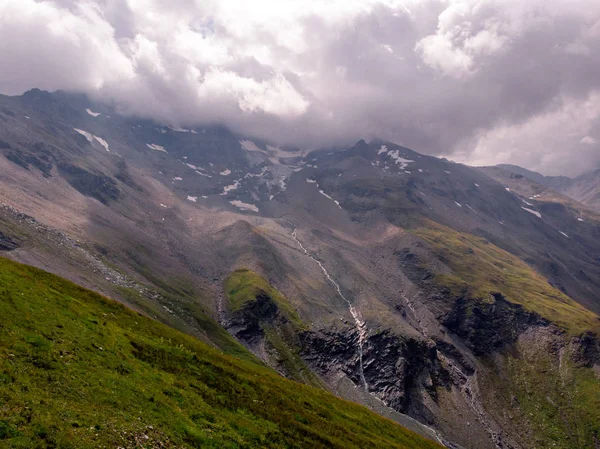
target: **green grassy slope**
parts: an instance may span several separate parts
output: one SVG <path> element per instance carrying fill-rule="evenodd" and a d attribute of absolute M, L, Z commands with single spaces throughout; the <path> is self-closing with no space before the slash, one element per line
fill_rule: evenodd
<path fill-rule="evenodd" d="M 434 281 L 450 290 L 451 296 L 468 298 L 474 304 L 491 301 L 490 292 L 501 292 L 506 299 L 542 316 L 565 330 L 564 347 L 559 351 L 541 336 L 538 341 L 526 340 L 517 343 L 509 349 L 482 358 L 483 369 L 478 378 L 486 410 L 502 422 L 525 447 L 567 449 L 598 447 L 600 440 L 600 376 L 592 369 L 574 361 L 573 347 L 568 344 L 573 335 L 589 331 L 600 334 L 600 322 L 598 317 L 549 284 L 546 280 L 518 258 L 481 238 L 465 233 L 460 233 L 437 224 L 429 223 L 427 227 L 410 231 L 423 239 L 445 265 L 450 268 L 451 274 L 437 274 Z"/>
<path fill-rule="evenodd" d="M 573 334 L 590 331 L 600 334 L 600 320 L 598 316 L 550 285 L 545 279 L 517 257 L 476 236 L 458 232 L 430 221 L 428 226 L 410 231 L 428 243 L 441 260 L 452 270 L 452 274 L 436 276 L 436 281 L 449 288 L 456 295 L 466 294 L 470 297 L 485 300 L 490 297 L 490 292 L 500 292 L 510 301 L 521 305 L 526 309 L 536 313 L 562 327 Z"/>
<path fill-rule="evenodd" d="M 566 356 L 561 362 L 548 353 L 530 351 L 517 357 L 509 353 L 503 355 L 487 366 L 484 384 L 479 386 L 485 397 L 488 409 L 499 410 L 500 419 L 508 417 L 512 423 L 518 423 L 514 431 L 518 436 L 524 447 L 544 449 L 582 449 L 598 447 L 600 432 L 600 380 L 592 369 L 574 365 Z"/>
<path fill-rule="evenodd" d="M 276 448 L 433 448 L 438 446 L 355 404 L 343 401 L 321 390 L 292 382 L 257 364 L 227 356 L 195 339 L 131 311 L 119 304 L 50 274 L 0 258 L 0 447 L 21 448 L 78 448 L 121 447 L 166 448 L 170 447 L 235 448 L 269 447 Z"/>
<path fill-rule="evenodd" d="M 225 281 L 225 287 L 228 297 L 230 309 L 234 312 L 241 310 L 247 303 L 255 300 L 258 294 L 264 293 L 271 297 L 278 307 L 286 316 L 286 317 L 300 328 L 304 329 L 306 326 L 300 319 L 290 302 L 276 289 L 270 285 L 268 281 L 253 271 L 246 269 L 238 269 L 229 275 Z"/>
<path fill-rule="evenodd" d="M 225 281 L 224 286 L 227 297 L 229 311 L 241 313 L 245 307 L 251 307 L 259 295 L 268 296 L 276 306 L 281 316 L 273 320 L 269 318 L 259 318 L 259 325 L 263 333 L 271 359 L 269 365 L 279 367 L 287 377 L 306 384 L 323 388 L 322 382 L 309 368 L 300 356 L 300 349 L 299 334 L 309 328 L 302 321 L 288 299 L 265 279 L 257 273 L 247 269 L 238 269 L 230 274 Z"/>

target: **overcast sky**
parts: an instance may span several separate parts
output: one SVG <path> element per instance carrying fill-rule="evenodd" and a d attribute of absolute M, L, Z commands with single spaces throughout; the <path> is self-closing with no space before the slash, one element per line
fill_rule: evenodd
<path fill-rule="evenodd" d="M 284 143 L 313 147 L 379 137 L 425 152 L 472 164 L 514 163 L 549 174 L 575 174 L 600 166 L 600 1 L 594 0 L 213 0 L 0 0 L 0 93 L 19 94 L 33 87 L 82 91 L 118 105 L 122 112 L 143 115 L 180 126 L 209 121 L 221 121 L 238 131 Z"/>

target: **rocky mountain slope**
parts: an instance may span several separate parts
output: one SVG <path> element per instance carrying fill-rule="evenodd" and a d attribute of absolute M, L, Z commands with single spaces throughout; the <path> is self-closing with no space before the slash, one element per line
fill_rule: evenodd
<path fill-rule="evenodd" d="M 597 337 L 600 326 L 600 221 L 597 215 L 572 200 L 558 201 L 555 196 L 527 192 L 539 183 L 513 188 L 507 178 L 421 154 L 385 141 L 359 142 L 349 147 L 308 151 L 277 146 L 235 134 L 218 125 L 183 129 L 120 116 L 116 111 L 77 95 L 31 91 L 20 97 L 0 97 L 0 176 L 1 188 L 0 229 L 3 255 L 40 267 L 127 304 L 139 311 L 238 357 L 245 354 L 239 343 L 286 377 L 327 390 L 368 407 L 452 448 L 596 447 L 600 430 L 600 351 Z"/>
<path fill-rule="evenodd" d="M 582 203 L 600 213 L 600 169 L 589 172 L 573 178 L 562 176 L 545 176 L 535 172 L 512 165 L 503 164 L 497 167 L 515 174 L 523 176 L 537 183 L 550 188 L 577 201 Z"/>

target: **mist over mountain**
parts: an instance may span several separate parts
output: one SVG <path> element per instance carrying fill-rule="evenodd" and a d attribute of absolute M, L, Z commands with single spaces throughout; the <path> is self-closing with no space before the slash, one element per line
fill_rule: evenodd
<path fill-rule="evenodd" d="M 349 144 L 361 139 L 382 138 L 420 151 L 475 165 L 515 164 L 553 175 L 578 175 L 600 164 L 598 116 L 600 8 L 594 0 L 546 2 L 538 1 L 422 1 L 370 0 L 347 2 L 283 2 L 257 1 L 248 6 L 234 1 L 157 1 L 5 0 L 0 7 L 0 57 L 5 68 L 0 75 L 0 94 L 20 94 L 32 88 L 81 92 L 117 107 L 120 112 L 182 127 L 204 123 L 220 123 L 238 132 L 282 144 L 313 148 Z"/>

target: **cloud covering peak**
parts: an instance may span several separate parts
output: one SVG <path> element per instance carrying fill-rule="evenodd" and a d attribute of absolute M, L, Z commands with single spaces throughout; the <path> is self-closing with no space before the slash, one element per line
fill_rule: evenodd
<path fill-rule="evenodd" d="M 203 122 L 222 122 L 239 131 L 285 143 L 313 146 L 352 142 L 366 136 L 388 139 L 425 153 L 443 155 L 463 162 L 480 164 L 515 163 L 550 174 L 575 174 L 600 164 L 600 5 L 596 0 L 406 0 L 256 1 L 224 0 L 3 0 L 0 4 L 0 93 L 19 94 L 32 87 L 80 91 L 116 105 L 123 113 L 147 116 L 179 126 Z"/>

